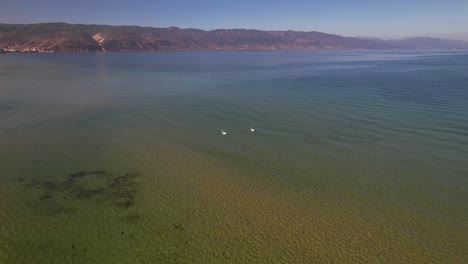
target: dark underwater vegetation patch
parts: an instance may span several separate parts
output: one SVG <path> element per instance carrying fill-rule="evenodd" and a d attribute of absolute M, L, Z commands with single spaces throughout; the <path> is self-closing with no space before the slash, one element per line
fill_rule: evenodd
<path fill-rule="evenodd" d="M 43 193 L 43 194 L 39 196 L 39 200 L 43 200 L 47 199 L 52 198 L 52 193 L 50 192 L 47 192 Z"/>
<path fill-rule="evenodd" d="M 0 112 L 5 111 L 9 111 L 14 110 L 20 105 L 20 101 L 18 100 L 8 100 L 10 101 L 0 102 Z"/>
<path fill-rule="evenodd" d="M 36 202 L 39 202 L 39 209 L 42 208 L 47 215 L 55 215 L 65 213 L 72 213 L 76 210 L 68 206 L 63 206 L 63 202 L 74 201 L 90 201 L 109 206 L 116 206 L 125 209 L 129 208 L 135 205 L 135 197 L 138 190 L 136 179 L 140 174 L 136 173 L 114 174 L 110 172 L 102 170 L 93 170 L 85 171 L 86 170 L 68 174 L 63 181 L 57 183 L 47 180 L 33 179 L 25 185 L 38 191 Z M 19 178 L 18 181 L 25 181 L 25 178 Z M 137 217 L 128 218 L 135 221 Z"/>
<path fill-rule="evenodd" d="M 33 188 L 46 191 L 54 191 L 58 189 L 58 185 L 52 182 L 45 180 L 47 181 L 42 181 L 37 179 L 33 179 L 27 186 Z"/>
<path fill-rule="evenodd" d="M 106 174 L 106 172 L 102 170 L 97 170 L 93 171 L 82 171 L 75 173 L 70 174 L 68 177 L 69 180 L 74 180 L 75 178 L 79 178 L 87 176 L 99 175 Z"/>

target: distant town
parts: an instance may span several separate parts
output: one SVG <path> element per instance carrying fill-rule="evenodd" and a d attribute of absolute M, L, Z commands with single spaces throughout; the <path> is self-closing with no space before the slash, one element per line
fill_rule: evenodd
<path fill-rule="evenodd" d="M 9 46 L 5 48 L 0 48 L 0 52 L 1 54 L 10 53 L 55 53 L 55 49 L 49 48 L 22 48 L 18 46 L 20 45 L 16 45 L 14 46 Z"/>

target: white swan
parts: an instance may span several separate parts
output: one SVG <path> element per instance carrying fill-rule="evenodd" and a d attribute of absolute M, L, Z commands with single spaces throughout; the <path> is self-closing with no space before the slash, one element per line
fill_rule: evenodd
<path fill-rule="evenodd" d="M 222 135 L 227 135 L 227 132 L 223 130 L 221 130 Z"/>
<path fill-rule="evenodd" d="M 250 131 L 253 132 L 257 131 L 252 127 L 250 127 Z"/>

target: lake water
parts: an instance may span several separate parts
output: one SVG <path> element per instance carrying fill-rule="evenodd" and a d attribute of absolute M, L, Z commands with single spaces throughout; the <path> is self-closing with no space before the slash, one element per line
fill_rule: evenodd
<path fill-rule="evenodd" d="M 468 249 L 468 52 L 334 51 L 278 51 L 274 52 L 194 52 L 71 54 L 16 54 L 0 56 L 0 263 L 315 263 L 319 262 L 346 263 L 467 263 Z M 221 136 L 221 128 L 230 134 Z M 251 125 L 258 130 L 250 133 Z"/>

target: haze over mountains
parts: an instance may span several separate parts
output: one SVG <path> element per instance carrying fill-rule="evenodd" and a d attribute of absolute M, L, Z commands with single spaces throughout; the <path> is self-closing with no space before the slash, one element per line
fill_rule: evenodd
<path fill-rule="evenodd" d="M 369 38 L 347 37 L 313 31 L 309 32 L 295 31 L 268 31 L 245 29 L 220 29 L 207 31 L 198 29 L 181 29 L 176 27 L 162 28 L 131 26 L 90 25 L 58 23 L 42 23 L 40 24 L 0 24 L 0 48 L 5 52 L 84 52 L 111 51 L 153 51 L 176 50 L 271 50 L 292 49 L 315 50 L 354 50 L 377 49 L 468 49 L 468 42 L 462 41 L 421 37 L 392 40 L 386 40 Z"/>

